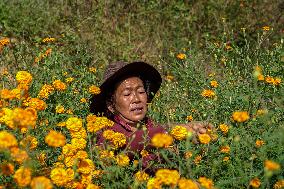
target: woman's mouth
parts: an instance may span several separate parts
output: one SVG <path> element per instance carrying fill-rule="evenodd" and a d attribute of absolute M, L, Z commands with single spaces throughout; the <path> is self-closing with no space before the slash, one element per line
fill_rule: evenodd
<path fill-rule="evenodd" d="M 136 114 L 142 113 L 143 109 L 143 107 L 134 107 L 136 108 L 131 108 L 131 112 L 135 113 Z"/>

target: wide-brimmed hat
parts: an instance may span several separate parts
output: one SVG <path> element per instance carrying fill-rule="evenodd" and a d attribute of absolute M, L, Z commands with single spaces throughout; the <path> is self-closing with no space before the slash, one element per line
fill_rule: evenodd
<path fill-rule="evenodd" d="M 122 62 L 116 62 L 109 64 L 105 71 L 102 83 L 100 86 L 101 91 L 100 94 L 95 95 L 91 98 L 90 111 L 95 114 L 106 115 L 106 102 L 108 94 L 113 91 L 116 84 L 129 76 L 138 76 L 143 81 L 148 97 L 148 102 L 151 102 L 155 94 L 159 89 L 162 82 L 161 76 L 155 68 L 149 64 L 144 62 L 134 62 L 130 63 Z"/>

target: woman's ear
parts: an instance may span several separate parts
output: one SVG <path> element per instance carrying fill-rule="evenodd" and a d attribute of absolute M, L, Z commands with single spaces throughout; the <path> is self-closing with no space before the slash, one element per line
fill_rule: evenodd
<path fill-rule="evenodd" d="M 107 108 L 111 113 L 113 113 L 115 112 L 114 106 L 112 101 L 108 101 L 106 102 Z"/>

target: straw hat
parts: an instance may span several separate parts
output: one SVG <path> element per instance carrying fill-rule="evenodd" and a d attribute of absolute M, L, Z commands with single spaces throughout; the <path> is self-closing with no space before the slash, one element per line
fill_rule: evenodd
<path fill-rule="evenodd" d="M 162 82 L 161 76 L 157 70 L 152 66 L 147 63 L 143 62 L 134 62 L 130 63 L 122 62 L 116 62 L 109 64 L 104 74 L 103 81 L 101 85 L 100 84 L 101 94 L 95 95 L 91 98 L 90 111 L 95 114 L 106 115 L 106 102 L 108 94 L 113 91 L 116 84 L 126 78 L 133 76 L 137 76 L 143 81 L 145 89 L 148 95 L 148 102 L 151 102 L 155 94 L 159 89 Z"/>

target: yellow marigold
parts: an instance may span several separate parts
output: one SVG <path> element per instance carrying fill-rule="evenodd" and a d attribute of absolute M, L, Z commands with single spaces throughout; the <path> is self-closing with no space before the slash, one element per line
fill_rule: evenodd
<path fill-rule="evenodd" d="M 77 172 L 78 171 L 80 173 L 84 174 L 88 174 L 92 173 L 92 172 L 95 168 L 93 161 L 89 159 L 80 159 L 77 166 L 78 166 Z"/>
<path fill-rule="evenodd" d="M 16 75 L 16 79 L 19 85 L 20 84 L 29 85 L 31 83 L 32 79 L 33 79 L 31 74 L 29 72 L 25 71 L 18 71 Z"/>
<path fill-rule="evenodd" d="M 267 160 L 264 162 L 264 166 L 266 170 L 272 171 L 279 170 L 281 166 L 277 163 L 273 161 L 269 160 Z"/>
<path fill-rule="evenodd" d="M 10 92 L 10 96 L 11 94 L 10 99 L 21 99 L 22 97 L 22 90 L 18 88 L 14 88 L 16 89 L 12 89 Z"/>
<path fill-rule="evenodd" d="M 26 151 L 24 150 L 19 149 L 18 147 L 14 147 L 13 149 L 12 147 L 10 151 L 12 159 L 18 163 L 21 164 L 24 162 L 29 159 L 29 157 Z"/>
<path fill-rule="evenodd" d="M 186 54 L 182 53 L 179 53 L 176 55 L 177 59 L 182 60 L 186 59 Z"/>
<path fill-rule="evenodd" d="M 12 99 L 11 91 L 7 89 L 3 89 L 1 90 L 0 91 L 0 97 L 3 99 Z"/>
<path fill-rule="evenodd" d="M 24 105 L 34 109 L 37 110 L 41 111 L 46 109 L 47 108 L 47 104 L 42 100 L 38 98 L 28 98 L 25 102 L 24 100 Z"/>
<path fill-rule="evenodd" d="M 88 90 L 90 94 L 91 94 L 95 95 L 100 94 L 101 91 L 100 88 L 94 85 L 91 85 Z"/>
<path fill-rule="evenodd" d="M 85 148 L 87 143 L 87 141 L 83 138 L 74 138 L 72 139 L 71 140 L 71 145 L 73 145 L 77 150 L 81 149 L 81 150 Z"/>
<path fill-rule="evenodd" d="M 232 118 L 234 121 L 239 122 L 244 122 L 248 120 L 249 120 L 250 116 L 249 116 L 248 112 L 244 111 L 237 111 L 233 113 Z"/>
<path fill-rule="evenodd" d="M 174 80 L 174 76 L 173 75 L 169 75 L 169 74 L 164 78 L 168 81 L 173 81 Z"/>
<path fill-rule="evenodd" d="M 43 43 L 54 42 L 56 39 L 52 37 L 46 37 L 48 38 L 44 38 L 42 41 Z"/>
<path fill-rule="evenodd" d="M 188 115 L 186 118 L 188 122 L 189 120 L 189 122 L 193 121 L 193 116 L 192 115 Z"/>
<path fill-rule="evenodd" d="M 88 155 L 86 151 L 80 150 L 76 153 L 76 158 L 81 159 L 87 159 L 88 157 Z"/>
<path fill-rule="evenodd" d="M 260 73 L 257 77 L 258 81 L 264 81 L 264 76 L 261 74 Z"/>
<path fill-rule="evenodd" d="M 13 120 L 14 122 L 17 127 L 22 128 L 26 128 L 30 127 L 33 128 L 36 126 L 37 117 L 37 113 L 35 109 L 31 108 L 21 109 L 23 108 L 15 108 L 13 111 Z"/>
<path fill-rule="evenodd" d="M 223 162 L 225 162 L 229 161 L 230 157 L 227 156 L 223 158 Z"/>
<path fill-rule="evenodd" d="M 77 151 L 76 147 L 70 144 L 67 144 L 63 146 L 62 149 L 62 154 L 65 156 L 74 156 L 77 152 Z"/>
<path fill-rule="evenodd" d="M 8 175 L 14 174 L 14 165 L 10 163 L 2 163 L 1 167 L 0 165 L 1 173 L 2 174 L 6 176 L 10 176 Z"/>
<path fill-rule="evenodd" d="M 97 185 L 93 184 L 88 184 L 86 188 L 87 189 L 100 189 L 101 187 Z"/>
<path fill-rule="evenodd" d="M 82 103 L 86 103 L 87 101 L 87 99 L 85 98 L 81 98 L 80 101 Z"/>
<path fill-rule="evenodd" d="M 113 136 L 110 141 L 111 141 L 111 142 L 114 146 L 115 148 L 119 148 L 124 146 L 126 143 L 126 137 L 123 133 L 115 132 Z"/>
<path fill-rule="evenodd" d="M 60 105 L 57 105 L 55 109 L 56 113 L 60 114 L 64 113 L 65 110 L 64 106 Z"/>
<path fill-rule="evenodd" d="M 49 96 L 54 90 L 54 89 L 51 85 L 45 84 L 44 84 L 41 89 L 38 95 L 39 98 L 47 99 Z"/>
<path fill-rule="evenodd" d="M 66 88 L 67 88 L 65 83 L 60 80 L 55 80 L 55 82 L 54 80 L 52 84 L 53 86 L 56 90 L 61 91 L 66 90 Z"/>
<path fill-rule="evenodd" d="M 145 157 L 149 155 L 149 152 L 148 151 L 143 149 L 140 153 L 142 157 Z"/>
<path fill-rule="evenodd" d="M 158 179 L 162 182 L 161 183 L 166 185 L 173 186 L 177 185 L 178 182 L 180 178 L 180 175 L 177 170 L 161 169 L 159 169 L 156 173 L 155 175 L 157 179 Z"/>
<path fill-rule="evenodd" d="M 128 166 L 129 164 L 130 159 L 129 158 L 127 155 L 123 154 L 120 154 L 116 156 L 116 161 L 118 165 L 124 167 L 124 166 Z"/>
<path fill-rule="evenodd" d="M 96 73 L 97 70 L 96 67 L 90 67 L 89 70 L 91 72 Z"/>
<path fill-rule="evenodd" d="M 51 170 L 50 177 L 53 183 L 58 186 L 64 186 L 68 181 L 68 175 L 66 170 L 62 168 L 55 168 Z"/>
<path fill-rule="evenodd" d="M 19 187 L 25 187 L 29 185 L 31 181 L 31 169 L 29 168 L 23 167 L 23 166 L 19 168 L 15 173 L 13 177 L 15 182 L 16 182 Z"/>
<path fill-rule="evenodd" d="M 276 189 L 280 189 L 284 188 L 284 179 L 278 181 L 274 184 L 273 188 Z"/>
<path fill-rule="evenodd" d="M 171 144 L 172 146 L 173 141 L 173 137 L 167 134 L 163 133 L 158 133 L 156 134 L 155 134 L 151 140 L 151 144 L 156 147 L 159 148 L 165 147 L 166 148 L 170 146 Z"/>
<path fill-rule="evenodd" d="M 191 151 L 186 151 L 184 155 L 185 159 L 187 159 L 191 158 L 193 154 L 192 153 Z"/>
<path fill-rule="evenodd" d="M 60 122 L 56 124 L 56 126 L 61 127 L 65 127 L 66 126 L 66 122 Z"/>
<path fill-rule="evenodd" d="M 44 152 L 40 153 L 37 157 L 38 162 L 39 161 L 41 165 L 45 165 L 46 163 L 46 153 L 42 153 Z"/>
<path fill-rule="evenodd" d="M 50 181 L 51 180 L 43 176 L 38 176 L 40 177 L 34 177 L 32 180 L 30 185 L 31 189 L 52 189 L 53 187 L 52 182 Z"/>
<path fill-rule="evenodd" d="M 257 178 L 255 178 L 250 181 L 250 186 L 252 186 L 254 188 L 259 188 L 261 184 L 261 181 Z"/>
<path fill-rule="evenodd" d="M 38 143 L 37 139 L 34 137 L 29 135 L 20 141 L 20 145 L 24 148 L 29 148 L 31 150 L 35 149 L 37 147 Z"/>
<path fill-rule="evenodd" d="M 9 127 L 9 128 L 14 129 L 15 129 L 15 125 L 13 119 L 14 113 L 13 115 L 13 110 L 12 110 L 8 108 L 2 108 L 2 110 L 0 110 L 0 123 L 3 123 Z"/>
<path fill-rule="evenodd" d="M 101 150 L 100 152 L 99 150 L 99 155 L 100 159 L 110 158 L 114 158 L 114 152 L 112 151 L 105 150 Z"/>
<path fill-rule="evenodd" d="M 77 159 L 75 157 L 71 156 L 68 156 L 64 158 L 64 163 L 66 167 L 72 167 L 77 163 Z"/>
<path fill-rule="evenodd" d="M 3 149 L 7 149 L 18 146 L 17 140 L 15 136 L 12 134 L 6 131 L 0 131 L 0 150 Z"/>
<path fill-rule="evenodd" d="M 223 134 L 227 134 L 229 129 L 229 126 L 225 124 L 221 124 L 220 123 L 219 128 L 223 133 Z"/>
<path fill-rule="evenodd" d="M 201 186 L 202 186 L 207 189 L 213 189 L 214 188 L 214 184 L 212 180 L 205 177 L 200 177 L 198 180 Z"/>
<path fill-rule="evenodd" d="M 52 130 L 46 135 L 45 140 L 45 141 L 49 146 L 54 147 L 61 147 L 65 145 L 66 141 L 66 139 L 64 135 L 59 132 Z"/>
<path fill-rule="evenodd" d="M 105 117 L 97 117 L 93 115 L 88 115 L 87 118 L 87 130 L 90 132 L 96 132 L 106 127 L 112 127 L 114 124 L 114 122 Z"/>
<path fill-rule="evenodd" d="M 66 171 L 68 176 L 67 177 L 68 182 L 72 181 L 74 179 L 75 173 L 73 169 L 74 168 L 67 168 L 67 170 Z"/>
<path fill-rule="evenodd" d="M 0 46 L 4 46 L 9 44 L 10 43 L 10 39 L 6 37 L 4 39 L 3 37 L 0 41 Z"/>
<path fill-rule="evenodd" d="M 161 182 L 159 179 L 155 178 L 150 178 L 147 183 L 147 189 L 162 189 Z"/>
<path fill-rule="evenodd" d="M 198 185 L 193 181 L 189 179 L 181 178 L 178 182 L 179 189 L 199 189 Z"/>
<path fill-rule="evenodd" d="M 280 85 L 281 81 L 281 79 L 279 78 L 274 78 L 274 80 L 272 84 L 276 86 Z"/>
<path fill-rule="evenodd" d="M 258 149 L 259 148 L 266 143 L 262 140 L 256 140 L 255 145 Z"/>
<path fill-rule="evenodd" d="M 270 29 L 270 27 L 268 26 L 263 26 L 262 29 L 264 31 L 269 31 Z"/>
<path fill-rule="evenodd" d="M 182 126 L 178 126 L 178 125 L 176 126 L 172 129 L 170 133 L 174 138 L 178 140 L 182 140 L 186 139 L 188 132 L 186 128 Z"/>
<path fill-rule="evenodd" d="M 66 115 L 67 114 L 73 115 L 73 110 L 71 109 L 67 109 L 66 111 Z"/>
<path fill-rule="evenodd" d="M 215 80 L 214 80 L 210 81 L 211 88 L 212 87 L 217 88 L 218 86 L 218 82 Z"/>
<path fill-rule="evenodd" d="M 230 151 L 230 147 L 228 146 L 224 146 L 220 147 L 220 152 L 225 153 L 229 153 Z"/>
<path fill-rule="evenodd" d="M 200 163 L 202 159 L 202 156 L 201 155 L 197 155 L 194 159 L 194 162 L 196 165 Z"/>
<path fill-rule="evenodd" d="M 87 133 L 85 129 L 85 128 L 82 127 L 79 131 L 74 131 L 70 130 L 70 134 L 72 138 L 86 138 L 87 137 Z"/>
<path fill-rule="evenodd" d="M 207 89 L 209 90 L 205 89 L 204 89 L 201 94 L 203 97 L 207 98 L 211 98 L 215 97 L 215 92 L 212 90 Z"/>
<path fill-rule="evenodd" d="M 68 130 L 72 131 L 76 131 L 75 132 L 80 130 L 82 127 L 83 126 L 82 119 L 75 117 L 70 117 L 66 122 L 66 126 Z"/>
<path fill-rule="evenodd" d="M 202 134 L 198 135 L 198 136 L 200 143 L 204 144 L 208 144 L 211 140 L 211 137 L 207 134 Z"/>
<path fill-rule="evenodd" d="M 138 171 L 137 174 L 136 172 L 134 176 L 136 181 L 139 182 L 143 182 L 149 180 L 149 175 L 146 173 L 142 171 Z"/>
<path fill-rule="evenodd" d="M 87 185 L 92 184 L 92 174 L 81 174 L 81 179 L 80 184 L 81 184 L 84 189 Z"/>

